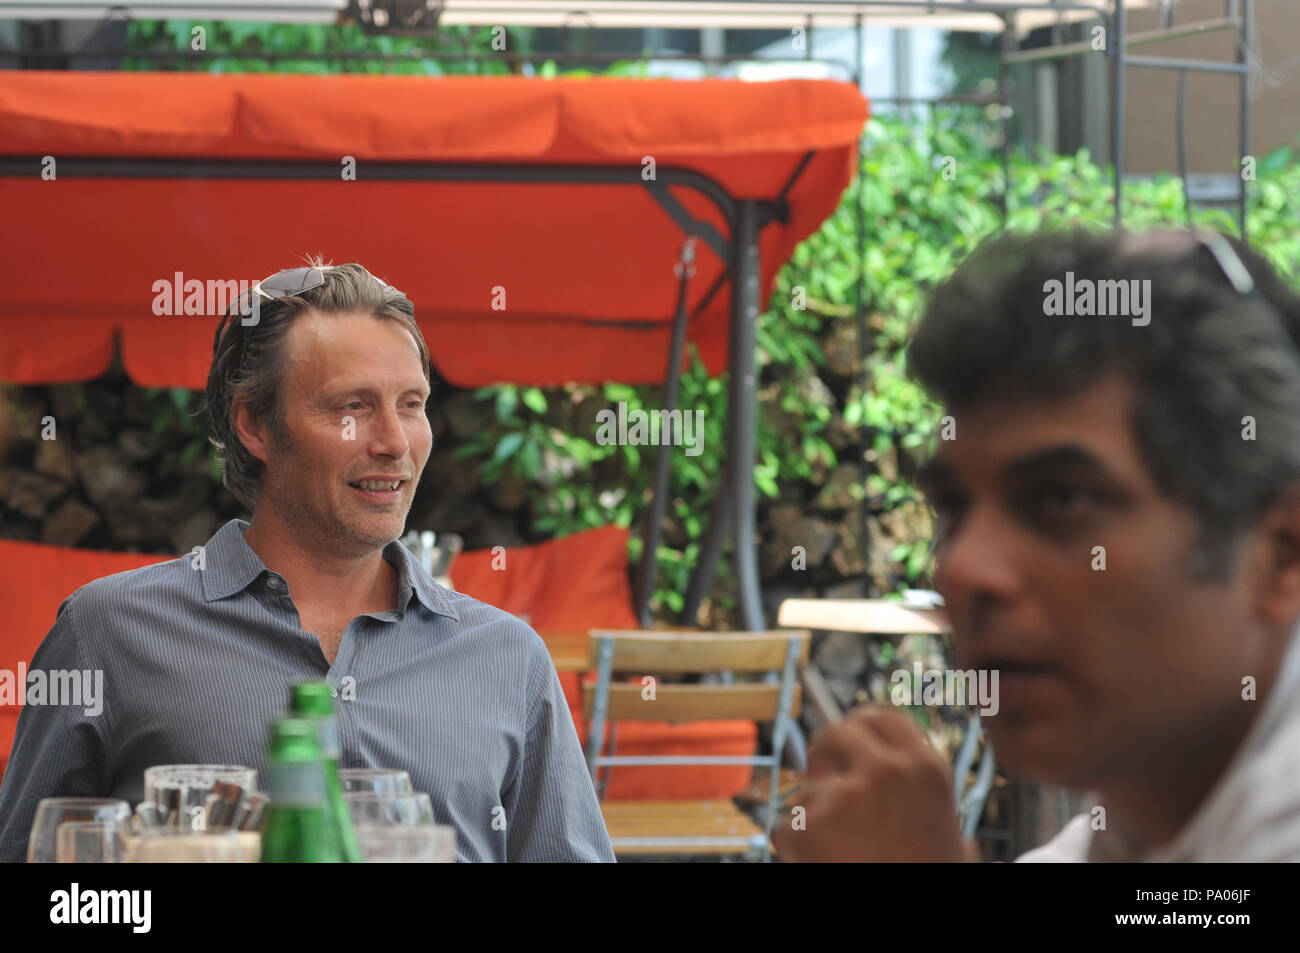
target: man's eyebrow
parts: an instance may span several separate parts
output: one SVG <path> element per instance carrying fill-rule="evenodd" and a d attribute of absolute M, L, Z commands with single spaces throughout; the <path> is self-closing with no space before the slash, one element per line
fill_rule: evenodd
<path fill-rule="evenodd" d="M 374 396 L 380 394 L 380 389 L 366 384 L 358 384 L 351 386 L 332 386 L 326 392 L 323 399 L 327 402 L 335 401 L 351 395 L 361 395 Z M 431 395 L 431 391 L 427 384 L 422 382 L 418 385 L 413 385 L 400 392 L 402 396 L 413 393 L 421 395 L 426 401 Z"/>
<path fill-rule="evenodd" d="M 1096 476 L 1115 477 L 1099 457 L 1078 444 L 1062 444 L 1041 449 L 1016 459 L 1002 468 L 1003 476 L 1008 480 L 1021 481 L 1068 469 L 1089 471 Z"/>

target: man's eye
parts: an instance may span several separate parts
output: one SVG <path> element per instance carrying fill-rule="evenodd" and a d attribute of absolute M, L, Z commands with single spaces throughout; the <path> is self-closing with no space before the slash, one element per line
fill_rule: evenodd
<path fill-rule="evenodd" d="M 344 409 L 352 410 L 355 409 L 361 409 L 362 403 L 358 400 L 354 400 L 345 405 Z"/>
<path fill-rule="evenodd" d="M 1076 519 L 1085 515 L 1099 500 L 1098 494 L 1084 487 L 1067 485 L 1057 485 L 1043 488 L 1028 495 L 1028 504 L 1031 515 L 1039 520 L 1063 520 Z"/>
<path fill-rule="evenodd" d="M 964 513 L 966 505 L 966 501 L 958 496 L 940 495 L 932 498 L 931 504 L 935 520 L 935 538 L 941 538 L 950 536 Z"/>

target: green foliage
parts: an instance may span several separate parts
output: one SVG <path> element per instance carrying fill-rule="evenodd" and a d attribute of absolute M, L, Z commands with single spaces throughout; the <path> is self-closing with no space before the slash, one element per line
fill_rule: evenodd
<path fill-rule="evenodd" d="M 162 60 L 143 56 L 125 59 L 122 68 L 138 70 L 173 69 L 215 72 L 352 73 L 421 75 L 501 75 L 513 72 L 506 58 L 486 56 L 479 59 L 447 59 L 446 54 L 491 53 L 492 29 L 456 25 L 422 37 L 367 35 L 358 25 L 296 24 L 200 20 L 140 20 L 129 23 L 126 42 L 128 49 L 143 52 L 197 52 L 200 46 L 204 54 L 191 59 Z M 513 28 L 507 32 L 507 49 L 524 53 L 531 51 L 532 30 Z M 345 56 L 360 53 L 380 54 L 391 59 Z"/>
<path fill-rule="evenodd" d="M 223 479 L 216 454 L 207 437 L 207 426 L 201 410 L 204 397 L 202 393 L 180 388 L 149 388 L 144 391 L 145 415 L 149 420 L 151 432 L 180 446 L 178 458 L 181 465 L 188 466 L 206 454 L 209 463 L 208 471 L 216 483 Z"/>

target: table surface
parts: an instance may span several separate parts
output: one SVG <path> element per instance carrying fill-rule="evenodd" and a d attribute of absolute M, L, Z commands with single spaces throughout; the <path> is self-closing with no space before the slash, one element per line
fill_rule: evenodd
<path fill-rule="evenodd" d="M 778 615 L 778 625 L 785 627 L 796 627 L 875 635 L 894 634 L 947 634 L 951 632 L 950 622 L 942 609 L 922 608 L 900 602 L 875 599 L 787 599 L 781 604 Z"/>

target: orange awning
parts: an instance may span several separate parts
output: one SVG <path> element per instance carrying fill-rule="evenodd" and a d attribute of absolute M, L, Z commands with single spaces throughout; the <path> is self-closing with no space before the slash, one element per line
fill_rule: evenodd
<path fill-rule="evenodd" d="M 774 82 L 375 76 L 221 75 L 176 73 L 9 71 L 0 74 L 0 198 L 6 280 L 0 284 L 0 379 L 24 383 L 87 379 L 107 369 L 117 330 L 127 373 L 140 385 L 199 388 L 205 381 L 216 317 L 154 315 L 155 281 L 254 281 L 318 252 L 336 263 L 357 261 L 409 294 L 440 373 L 453 384 L 662 381 L 665 376 L 683 230 L 640 180 L 651 159 L 663 180 L 675 169 L 705 176 L 733 199 L 776 200 L 789 185 L 779 217 L 759 230 L 761 307 L 792 249 L 833 213 L 852 174 L 867 104 L 853 86 L 819 79 Z M 725 368 L 731 289 L 718 248 L 701 240 L 689 292 L 689 336 L 714 374 Z M 398 181 L 393 176 L 428 173 L 431 164 L 551 174 L 600 169 L 624 180 L 592 185 L 552 181 Z M 666 188 L 688 216 L 711 225 L 728 242 L 735 224 L 700 190 L 676 183 Z M 356 181 L 343 180 L 346 157 L 356 159 Z"/>

